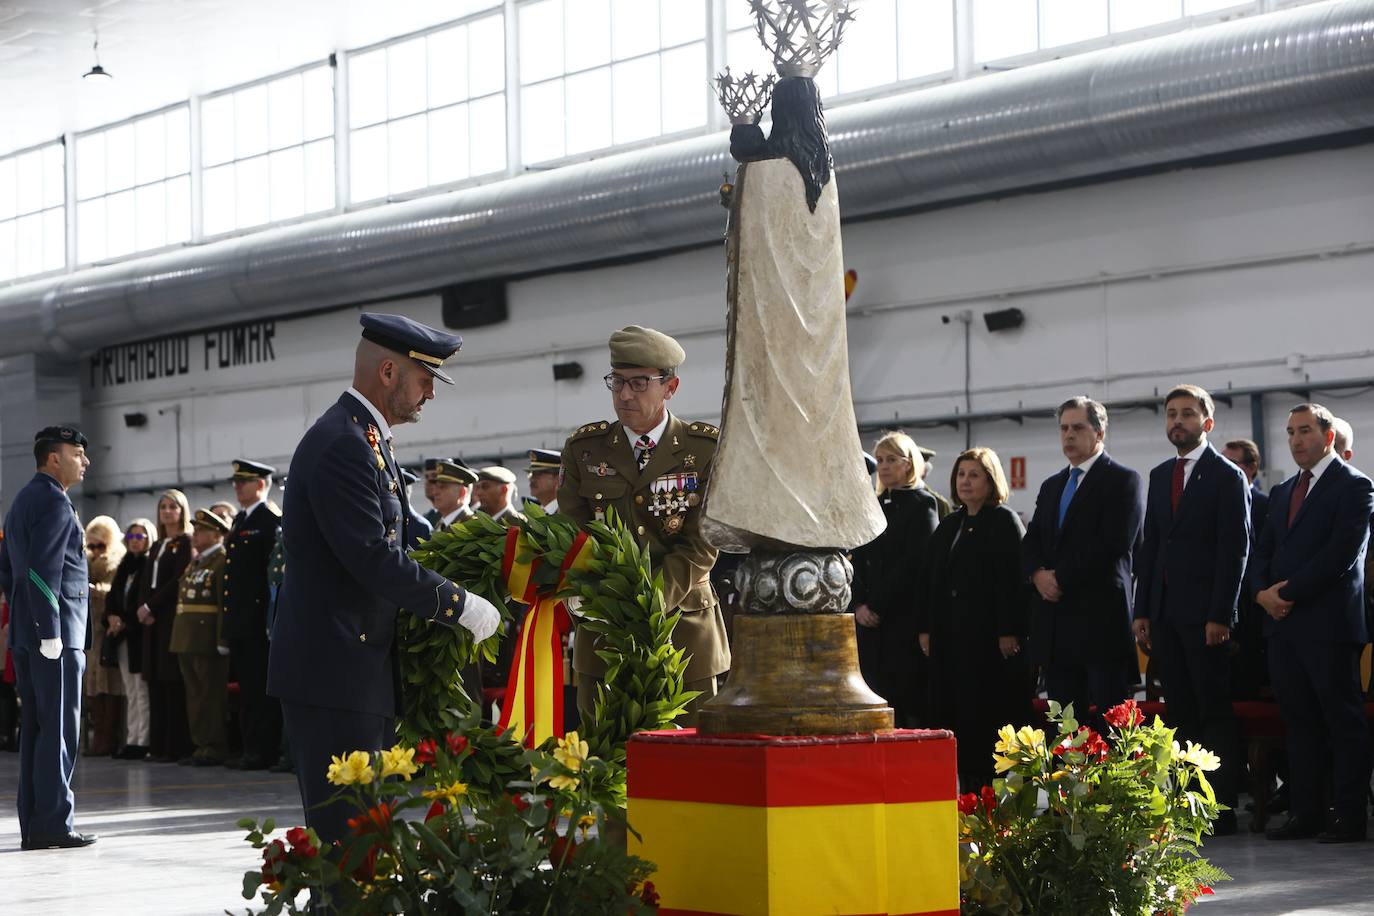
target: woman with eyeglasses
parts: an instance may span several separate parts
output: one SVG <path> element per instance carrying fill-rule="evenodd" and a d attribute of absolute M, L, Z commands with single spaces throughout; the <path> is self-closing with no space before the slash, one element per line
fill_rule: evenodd
<path fill-rule="evenodd" d="M 111 755 L 117 759 L 143 759 L 148 755 L 149 733 L 149 697 L 148 684 L 142 677 L 142 627 L 137 618 L 140 578 L 151 546 L 156 539 L 156 527 L 147 518 L 136 518 L 126 527 L 123 537 L 125 552 L 116 569 L 105 604 L 104 618 L 100 622 L 104 627 L 106 639 L 116 641 L 118 669 L 126 699 L 126 728 L 124 744 Z"/>
<path fill-rule="evenodd" d="M 125 552 L 119 527 L 113 518 L 101 514 L 86 524 L 85 534 L 89 581 L 89 618 L 91 622 L 91 645 L 88 650 L 84 679 L 86 703 L 82 705 L 88 714 L 89 728 L 85 735 L 87 755 L 106 756 L 114 751 L 122 718 L 120 700 L 124 693 L 116 665 L 104 664 L 105 658 L 115 662 L 115 656 L 107 653 L 104 645 L 106 630 L 97 623 L 105 617 L 107 600 L 117 568 Z"/>
<path fill-rule="evenodd" d="M 176 762 L 191 755 L 192 745 L 187 717 L 184 687 L 177 658 L 170 648 L 177 603 L 180 577 L 193 558 L 191 541 L 192 517 L 187 498 L 181 490 L 169 489 L 161 495 L 157 508 L 158 541 L 145 563 L 140 580 L 140 602 L 136 613 L 143 626 L 142 676 L 149 686 L 150 710 L 150 759 L 156 762 Z"/>

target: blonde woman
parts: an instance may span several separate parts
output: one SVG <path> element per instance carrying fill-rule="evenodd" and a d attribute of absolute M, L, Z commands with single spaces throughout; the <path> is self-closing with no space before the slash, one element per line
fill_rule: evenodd
<path fill-rule="evenodd" d="M 956 510 L 944 519 L 932 536 L 922 574 L 917 616 L 921 649 L 929 658 L 930 726 L 953 730 L 957 740 L 958 770 L 963 791 L 974 791 L 993 780 L 992 749 L 1000 724 L 1025 721 L 1031 700 L 1028 670 L 1021 652 L 1028 624 L 1029 588 L 1020 570 L 1020 545 L 1025 530 L 1018 515 L 1006 505 L 1008 488 L 997 453 L 987 448 L 972 448 L 957 456 L 950 475 Z"/>
<path fill-rule="evenodd" d="M 854 551 L 853 605 L 861 670 L 868 684 L 893 707 L 898 728 L 921 724 L 925 686 L 925 663 L 916 647 L 915 594 L 918 573 L 929 540 L 938 523 L 937 503 L 931 492 L 917 485 L 924 471 L 924 459 L 911 437 L 896 431 L 881 438 L 873 448 L 877 464 L 877 497 L 888 526 L 876 540 Z"/>
<path fill-rule="evenodd" d="M 108 756 L 114 748 L 121 722 L 120 701 L 123 691 L 117 667 L 117 658 L 104 648 L 105 630 L 101 623 L 106 613 L 106 603 L 117 568 L 125 552 L 120 529 L 114 519 L 101 515 L 92 519 L 85 527 L 85 540 L 90 588 L 89 595 L 89 611 L 91 646 L 86 650 L 87 660 L 84 676 L 84 693 L 90 702 L 83 704 L 88 713 L 89 727 L 86 747 L 89 755 Z M 116 664 L 103 664 L 106 659 Z"/>
<path fill-rule="evenodd" d="M 123 537 L 125 552 L 116 570 L 106 602 L 103 623 L 106 641 L 117 641 L 118 668 L 126 701 L 124 745 L 111 755 L 118 759 L 142 759 L 147 756 L 149 736 L 149 701 L 148 686 L 141 674 L 142 650 L 142 626 L 137 619 L 142 571 L 157 537 L 157 527 L 147 518 L 136 518 L 126 526 Z"/>
<path fill-rule="evenodd" d="M 178 662 L 170 647 L 180 576 L 193 558 L 191 539 L 192 518 L 187 497 L 178 489 L 169 489 L 162 494 L 157 504 L 157 526 L 159 537 L 141 574 L 137 617 L 143 628 L 142 676 L 149 686 L 150 738 L 151 759 L 157 762 L 175 762 L 189 756 L 192 748 L 186 713 L 184 689 Z"/>

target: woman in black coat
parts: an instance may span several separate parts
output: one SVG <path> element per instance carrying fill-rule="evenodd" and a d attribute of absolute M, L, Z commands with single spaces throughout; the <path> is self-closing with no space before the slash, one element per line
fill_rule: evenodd
<path fill-rule="evenodd" d="M 124 537 L 126 551 L 116 570 L 106 602 L 103 623 L 108 639 L 117 642 L 119 670 L 127 702 L 125 743 L 111 755 L 119 759 L 143 759 L 148 753 L 149 709 L 148 687 L 141 674 L 143 638 L 142 627 L 137 618 L 137 609 L 141 601 L 140 584 L 144 566 L 157 530 L 150 520 L 137 517 L 126 527 Z"/>
<path fill-rule="evenodd" d="M 939 519 L 935 496 L 918 484 L 924 473 L 924 460 L 916 444 L 904 433 L 890 433 L 876 444 L 878 496 L 888 527 L 876 540 L 853 551 L 852 603 L 855 616 L 860 667 L 867 684 L 893 707 L 897 727 L 919 725 L 924 717 L 925 663 L 916 646 L 915 604 L 917 577 L 927 545 Z"/>
<path fill-rule="evenodd" d="M 1020 544 L 1025 529 L 1018 515 L 1004 504 L 1009 493 L 997 454 L 988 448 L 973 448 L 959 455 L 951 472 L 957 510 L 945 518 L 932 536 L 921 575 L 920 598 L 917 614 L 920 648 L 929 657 L 930 725 L 955 732 L 961 791 L 973 791 L 991 783 L 994 774 L 992 754 L 999 726 L 1024 724 L 1030 711 L 1030 681 L 1021 648 L 1027 629 L 1028 592 L 1020 567 Z"/>
<path fill-rule="evenodd" d="M 136 614 L 143 627 L 142 674 L 149 687 L 151 759 L 158 762 L 174 762 L 191 754 L 192 748 L 187 717 L 184 689 L 177 658 L 170 650 L 171 633 L 176 613 L 180 577 L 193 558 L 190 534 L 191 514 L 186 495 L 172 488 L 160 496 L 157 510 L 158 540 L 150 552 L 140 577 L 140 603 Z"/>

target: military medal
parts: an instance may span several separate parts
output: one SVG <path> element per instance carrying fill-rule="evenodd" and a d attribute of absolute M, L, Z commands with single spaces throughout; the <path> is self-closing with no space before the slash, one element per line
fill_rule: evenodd
<path fill-rule="evenodd" d="M 375 425 L 369 424 L 366 431 L 367 439 L 374 453 L 376 464 L 379 469 L 385 469 L 386 465 L 380 447 L 380 435 L 378 430 Z"/>
<path fill-rule="evenodd" d="M 664 521 L 664 529 L 669 534 L 675 534 L 680 530 L 683 524 L 683 515 L 670 515 Z"/>

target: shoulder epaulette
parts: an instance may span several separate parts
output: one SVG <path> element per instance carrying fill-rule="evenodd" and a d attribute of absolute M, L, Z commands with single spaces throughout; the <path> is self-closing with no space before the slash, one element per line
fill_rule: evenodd
<path fill-rule="evenodd" d="M 265 505 L 271 513 L 279 519 L 282 515 L 282 509 L 272 500 L 268 500 Z"/>
<path fill-rule="evenodd" d="M 574 432 L 570 438 L 575 439 L 582 438 L 591 435 L 603 433 L 611 427 L 609 421 L 598 421 L 583 425 L 576 430 Z"/>
<path fill-rule="evenodd" d="M 694 434 L 713 439 L 718 439 L 720 435 L 720 429 L 710 424 L 698 422 L 688 423 L 688 431 Z"/>

